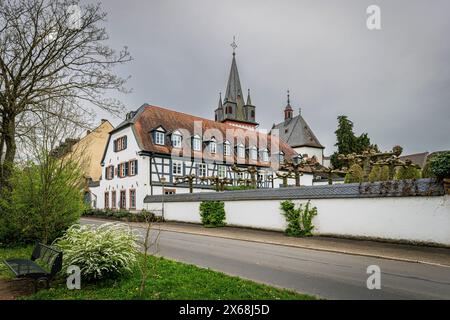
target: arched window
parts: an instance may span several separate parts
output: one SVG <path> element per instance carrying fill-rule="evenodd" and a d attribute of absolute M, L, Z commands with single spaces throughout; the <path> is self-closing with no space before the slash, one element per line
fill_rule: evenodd
<path fill-rule="evenodd" d="M 233 112 L 232 111 L 232 107 L 230 106 L 229 105 L 226 109 L 226 113 L 228 114 L 232 114 Z"/>
<path fill-rule="evenodd" d="M 251 117 L 254 118 L 255 118 L 255 112 L 253 109 L 251 112 Z"/>

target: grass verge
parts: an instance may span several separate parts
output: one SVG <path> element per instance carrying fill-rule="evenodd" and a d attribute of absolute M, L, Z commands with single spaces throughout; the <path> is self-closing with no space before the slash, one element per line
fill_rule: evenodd
<path fill-rule="evenodd" d="M 26 299 L 59 300 L 63 299 L 116 300 L 138 299 L 161 300 L 179 299 L 184 300 L 222 300 L 241 299 L 250 300 L 265 299 L 276 300 L 280 299 L 289 300 L 307 300 L 314 299 L 314 297 L 257 283 L 199 267 L 156 257 L 150 256 L 147 261 L 150 272 L 145 291 L 142 295 L 139 294 L 140 274 L 138 267 L 134 268 L 133 272 L 118 279 L 111 279 L 93 283 L 82 283 L 82 290 L 67 290 L 65 282 L 65 278 L 61 276 L 53 281 L 52 286 L 49 290 L 42 290 L 33 295 L 21 298 Z M 31 255 L 32 247 L 27 248 L 5 249 L 0 248 L 0 260 L 14 257 L 19 258 L 25 258 Z M 0 279 L 12 278 L 3 265 L 0 269 Z"/>

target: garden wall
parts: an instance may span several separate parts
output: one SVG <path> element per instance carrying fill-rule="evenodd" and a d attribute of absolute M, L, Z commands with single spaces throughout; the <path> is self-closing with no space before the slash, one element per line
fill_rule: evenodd
<path fill-rule="evenodd" d="M 287 199 L 292 200 L 297 203 L 306 203 L 309 199 L 318 210 L 318 215 L 314 218 L 315 234 L 354 237 L 361 237 L 418 242 L 433 243 L 450 246 L 450 210 L 449 197 L 444 195 L 442 186 L 428 179 L 411 181 L 323 186 L 315 186 L 296 188 L 239 191 L 216 193 L 187 194 L 164 196 L 165 216 L 166 220 L 200 223 L 199 208 L 200 202 L 206 200 L 221 200 L 225 202 L 226 220 L 228 225 L 281 231 L 285 230 L 286 222 L 280 211 L 280 202 Z M 150 210 L 161 209 L 162 196 L 150 196 L 145 199 L 146 207 Z"/>

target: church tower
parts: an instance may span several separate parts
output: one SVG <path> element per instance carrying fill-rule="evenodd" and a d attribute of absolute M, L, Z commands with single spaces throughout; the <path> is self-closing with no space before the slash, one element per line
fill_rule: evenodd
<path fill-rule="evenodd" d="M 217 122 L 221 122 L 248 129 L 254 129 L 259 125 L 256 122 L 256 107 L 251 103 L 250 90 L 248 90 L 246 102 L 244 99 L 237 66 L 235 49 L 238 48 L 234 40 L 231 45 L 233 49 L 233 55 L 231 67 L 225 94 L 223 101 L 221 95 L 220 95 L 218 107 L 215 112 L 215 119 Z"/>

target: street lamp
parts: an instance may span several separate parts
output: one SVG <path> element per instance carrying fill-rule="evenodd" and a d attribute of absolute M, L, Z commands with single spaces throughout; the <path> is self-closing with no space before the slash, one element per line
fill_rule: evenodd
<path fill-rule="evenodd" d="M 160 181 L 162 185 L 162 219 L 163 223 L 165 221 L 164 216 L 164 201 L 165 189 L 165 185 L 166 179 L 163 175 L 160 180 Z"/>

